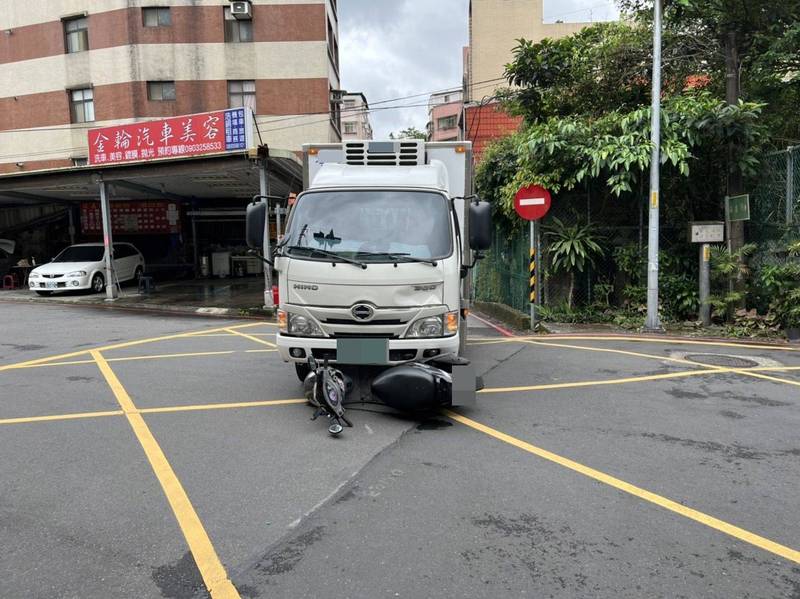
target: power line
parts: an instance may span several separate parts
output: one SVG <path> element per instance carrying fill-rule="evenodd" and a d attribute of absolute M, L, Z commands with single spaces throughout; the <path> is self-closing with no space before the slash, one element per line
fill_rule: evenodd
<path fill-rule="evenodd" d="M 87 124 L 66 124 L 62 126 L 8 129 L 0 130 L 0 133 L 19 133 L 45 131 L 53 131 L 89 129 L 97 128 L 97 125 Z M 415 94 L 380 100 L 370 103 L 372 107 L 380 105 L 445 92 L 456 88 L 451 87 L 432 91 L 422 92 Z M 330 110 L 322 111 L 299 113 L 270 121 L 271 123 L 296 119 L 304 116 L 329 115 Z M 486 84 L 495 82 L 504 81 L 506 77 L 500 77 L 475 83 L 474 85 Z M 368 108 L 367 113 L 374 108 Z M 177 116 L 185 116 L 183 115 L 174 115 Z"/>
<path fill-rule="evenodd" d="M 267 125 L 288 120 L 293 120 L 307 116 L 326 115 L 326 118 L 287 125 L 279 127 L 259 128 L 261 133 L 266 133 L 272 131 L 278 131 L 328 122 L 330 118 L 330 112 L 318 112 L 314 113 L 306 113 L 285 118 L 266 121 L 261 120 L 261 125 Z M 86 146 L 76 146 L 65 148 L 58 148 L 13 154 L 0 155 L 0 159 L 27 158 L 33 156 L 43 156 L 83 150 Z M 377 108 L 368 108 L 354 110 L 349 112 L 350 116 L 388 110 L 395 110 L 429 106 L 427 103 L 405 104 L 393 106 L 384 106 Z M 56 131 L 70 131 L 75 130 L 66 126 L 56 128 L 48 128 L 13 130 L 0 131 L 0 133 L 11 132 Z M 493 87 L 492 82 L 503 80 L 505 78 L 498 78 L 484 81 L 482 85 L 474 84 L 472 89 L 482 89 Z M 384 103 L 422 96 L 427 94 L 416 94 L 411 96 L 382 101 Z M 80 127 L 88 129 L 93 127 Z"/>

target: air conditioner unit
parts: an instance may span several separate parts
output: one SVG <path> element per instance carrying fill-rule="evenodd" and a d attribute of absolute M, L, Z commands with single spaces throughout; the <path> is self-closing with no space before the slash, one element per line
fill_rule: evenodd
<path fill-rule="evenodd" d="M 252 6 L 250 2 L 246 0 L 236 1 L 231 2 L 230 13 L 235 19 L 244 20 L 248 20 L 252 19 Z"/>

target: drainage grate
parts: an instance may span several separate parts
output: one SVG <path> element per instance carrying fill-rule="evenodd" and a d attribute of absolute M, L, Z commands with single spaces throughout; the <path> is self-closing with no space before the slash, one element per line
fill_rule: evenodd
<path fill-rule="evenodd" d="M 731 368 L 747 368 L 759 366 L 758 362 L 740 357 L 722 354 L 687 354 L 684 359 L 704 365 Z"/>

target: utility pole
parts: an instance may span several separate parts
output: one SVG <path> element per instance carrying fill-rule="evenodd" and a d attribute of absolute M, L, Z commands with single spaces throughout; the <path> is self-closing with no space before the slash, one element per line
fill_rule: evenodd
<path fill-rule="evenodd" d="M 644 330 L 653 331 L 661 331 L 661 326 L 658 314 L 659 240 L 660 144 L 660 107 L 661 85 L 661 45 L 662 11 L 661 0 L 654 0 L 653 39 L 652 105 L 651 110 L 651 141 L 652 147 L 650 172 L 649 216 L 648 239 L 647 292 L 647 316 Z"/>

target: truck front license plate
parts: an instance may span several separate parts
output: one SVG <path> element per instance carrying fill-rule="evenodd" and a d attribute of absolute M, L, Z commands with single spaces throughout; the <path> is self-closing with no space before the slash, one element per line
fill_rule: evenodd
<path fill-rule="evenodd" d="M 346 338 L 342 339 L 337 339 L 337 362 L 341 364 L 364 365 L 383 365 L 388 363 L 389 359 L 389 340 L 384 338 Z"/>

